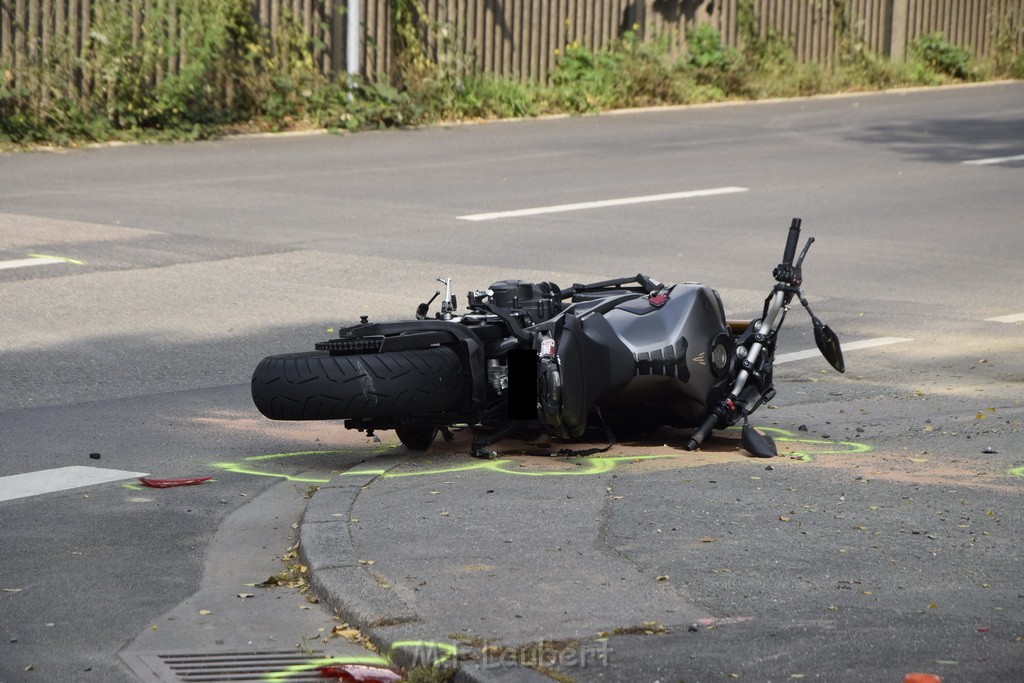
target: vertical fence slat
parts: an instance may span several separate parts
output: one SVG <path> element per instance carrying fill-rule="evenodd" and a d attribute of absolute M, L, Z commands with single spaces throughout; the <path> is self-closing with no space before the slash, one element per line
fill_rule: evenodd
<path fill-rule="evenodd" d="M 14 51 L 13 42 L 14 30 L 12 24 L 12 10 L 10 6 L 5 3 L 0 14 L 0 61 L 10 64 L 13 60 Z M 2 74 L 5 78 L 7 74 Z"/>
<path fill-rule="evenodd" d="M 36 64 L 38 56 L 38 44 L 37 40 L 39 28 L 39 7 L 38 2 L 30 2 L 28 8 L 28 19 L 27 30 L 25 33 L 25 38 L 28 49 L 27 59 L 30 64 Z"/>
<path fill-rule="evenodd" d="M 80 43 L 78 17 L 78 0 L 68 0 L 64 15 L 64 21 L 61 28 L 58 28 L 58 32 L 64 31 L 66 36 L 65 45 L 66 53 L 64 57 L 68 80 L 62 95 L 71 101 L 81 86 L 78 75 L 75 70 L 75 58 L 78 53 Z"/>
<path fill-rule="evenodd" d="M 424 13 L 419 29 L 429 56 L 459 70 L 474 68 L 485 74 L 545 83 L 559 59 L 555 53 L 576 42 L 595 52 L 604 49 L 624 30 L 636 23 L 641 38 L 666 40 L 671 56 L 684 51 L 687 33 L 696 23 L 708 21 L 720 31 L 724 45 L 741 48 L 738 21 L 739 0 L 693 0 L 688 11 L 684 5 L 646 0 L 419 0 Z M 89 57 L 95 46 L 90 36 L 94 13 L 123 11 L 132 44 L 157 51 L 143 56 L 155 82 L 178 72 L 188 59 L 182 18 L 178 14 L 184 0 L 3 0 L 0 10 L 0 59 L 17 79 L 37 68 L 44 82 L 40 99 L 51 91 L 71 96 L 89 96 L 100 75 L 89 72 Z M 905 57 L 908 46 L 923 35 L 938 32 L 979 59 L 992 55 L 1007 21 L 1012 21 L 1012 49 L 1021 50 L 1024 34 L 1019 27 L 1024 6 L 1021 0 L 850 0 L 844 4 L 851 36 L 871 52 L 898 60 Z M 830 65 L 837 59 L 836 4 L 830 0 L 753 0 L 757 30 L 763 38 L 774 32 L 791 44 L 796 60 Z M 312 47 L 316 67 L 326 76 L 344 69 L 347 0 L 251 0 L 253 16 L 269 36 L 280 36 L 284 16 L 289 14 Z M 370 81 L 389 78 L 394 66 L 390 3 L 385 0 L 357 0 L 361 6 L 361 71 Z"/>

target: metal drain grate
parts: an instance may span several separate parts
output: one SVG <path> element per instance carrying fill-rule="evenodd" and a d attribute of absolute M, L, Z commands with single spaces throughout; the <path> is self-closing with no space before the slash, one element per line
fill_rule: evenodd
<path fill-rule="evenodd" d="M 284 683 L 305 683 L 314 681 L 321 683 L 325 680 L 318 669 L 331 664 L 351 663 L 352 657 L 335 657 L 323 651 L 267 651 L 263 652 L 239 651 L 235 652 L 201 653 L 123 653 L 122 657 L 135 673 L 145 681 L 158 681 L 162 683 L 265 683 L 277 681 Z"/>

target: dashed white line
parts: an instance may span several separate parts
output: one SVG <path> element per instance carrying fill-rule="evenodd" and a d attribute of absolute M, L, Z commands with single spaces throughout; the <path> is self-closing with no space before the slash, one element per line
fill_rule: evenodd
<path fill-rule="evenodd" d="M 913 341 L 914 340 L 910 338 L 884 337 L 858 341 L 854 342 L 842 343 L 842 348 L 844 352 L 877 347 L 882 346 Z M 820 355 L 820 351 L 817 348 L 808 350 L 776 355 L 774 363 L 777 364 L 796 361 L 815 357 Z"/>
<path fill-rule="evenodd" d="M 4 501 L 116 481 L 136 478 L 148 475 L 146 473 L 82 466 L 68 466 L 66 467 L 0 477 L 0 501 Z"/>
<path fill-rule="evenodd" d="M 961 163 L 965 165 L 990 165 L 1024 160 L 1024 154 L 1011 156 L 987 158 L 961 161 Z"/>
<path fill-rule="evenodd" d="M 1020 313 L 1018 314 L 1012 314 L 984 319 L 988 322 L 1013 323 L 1024 321 L 1024 313 Z"/>
<path fill-rule="evenodd" d="M 707 189 L 604 200 L 505 211 L 458 216 L 457 219 L 468 221 L 480 221 L 574 211 L 680 199 L 684 199 L 735 193 L 748 191 L 748 188 L 738 187 L 722 187 Z"/>
<path fill-rule="evenodd" d="M 0 262 L 0 270 L 12 269 L 57 264 L 65 261 L 49 258 L 27 258 L 18 260 L 4 261 Z"/>
<path fill-rule="evenodd" d="M 31 254 L 29 258 L 6 261 L 0 261 L 0 270 L 11 269 L 68 263 L 82 265 L 83 261 L 57 256 L 41 255 Z"/>

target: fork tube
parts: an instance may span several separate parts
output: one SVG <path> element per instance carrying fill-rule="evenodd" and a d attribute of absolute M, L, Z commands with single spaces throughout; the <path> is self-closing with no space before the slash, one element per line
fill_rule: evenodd
<path fill-rule="evenodd" d="M 757 333 L 766 338 L 778 329 L 779 315 L 783 310 L 787 308 L 786 293 L 780 290 L 775 290 L 767 312 L 757 329 Z M 739 372 L 733 389 L 729 395 L 734 399 L 742 392 L 750 375 L 748 370 L 744 369 Z M 755 363 L 764 345 L 760 342 L 754 342 L 751 346 L 745 359 L 752 365 Z"/>

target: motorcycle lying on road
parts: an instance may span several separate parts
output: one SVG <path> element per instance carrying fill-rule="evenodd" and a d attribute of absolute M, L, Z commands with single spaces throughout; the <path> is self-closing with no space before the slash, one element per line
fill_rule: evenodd
<path fill-rule="evenodd" d="M 550 282 L 498 281 L 485 290 L 468 292 L 468 309 L 460 312 L 448 278 L 439 312 L 428 319 L 429 306 L 440 293 L 418 307 L 414 321 L 371 323 L 364 315 L 359 324 L 339 330 L 339 337 L 315 344 L 315 351 L 270 356 L 260 361 L 252 377 L 252 397 L 261 414 L 276 420 L 344 420 L 345 427 L 368 432 L 392 429 L 409 450 L 426 450 L 440 432 L 450 441 L 452 427 L 463 425 L 473 428 L 473 455 L 494 457 L 488 447 L 509 436 L 546 434 L 564 440 L 580 439 L 588 428 L 603 428 L 606 435 L 665 426 L 694 429 L 684 448 L 696 450 L 714 429 L 724 429 L 743 421 L 742 444 L 749 453 L 765 458 L 778 454 L 772 439 L 751 427 L 747 417 L 775 396 L 773 368 L 778 332 L 795 296 L 811 316 L 817 346 L 826 360 L 839 372 L 845 371 L 840 343 L 832 330 L 815 316 L 801 290 L 802 264 L 815 238 L 811 237 L 796 258 L 801 221 L 793 218 L 781 263 L 773 271 L 776 283 L 766 299 L 761 317 L 751 321 L 728 321 L 719 294 L 700 283 L 665 285 L 644 275 L 561 288 Z"/>

